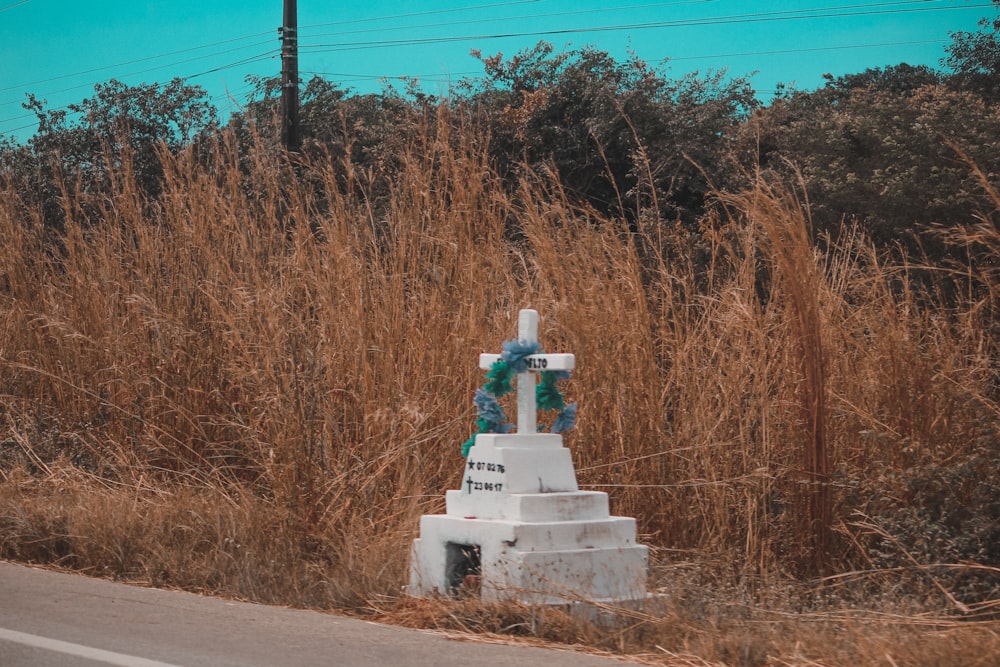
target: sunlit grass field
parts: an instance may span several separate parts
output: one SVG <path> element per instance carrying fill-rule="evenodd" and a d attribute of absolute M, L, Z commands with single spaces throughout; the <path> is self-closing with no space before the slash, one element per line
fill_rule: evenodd
<path fill-rule="evenodd" d="M 0 557 L 73 569 L 89 574 L 263 602 L 342 611 L 407 625 L 538 638 L 635 656 L 652 663 L 696 665 L 995 664 L 1000 651 L 1000 507 L 1000 406 L 997 401 L 997 278 L 990 265 L 930 267 L 884 258 L 856 231 L 833 241 L 812 238 L 808 207 L 797 186 L 757 174 L 743 192 L 720 193 L 699 230 L 661 221 L 646 207 L 618 220 L 577 205 L 553 175 L 529 172 L 513 187 L 490 170 L 483 137 L 452 119 L 438 119 L 411 146 L 383 195 L 376 174 L 316 156 L 292 162 L 262 141 L 240 152 L 233 137 L 175 157 L 164 152 L 164 192 L 154 200 L 137 190 L 125 155 L 113 156 L 107 192 L 89 194 L 68 178 L 59 197 L 67 224 L 55 234 L 11 182 L 0 188 Z M 666 594 L 650 609 L 626 610 L 611 628 L 562 613 L 464 600 L 406 599 L 407 552 L 422 514 L 443 512 L 444 491 L 461 483 L 461 445 L 476 428 L 472 395 L 483 380 L 477 358 L 516 334 L 518 309 L 538 309 L 545 349 L 575 353 L 578 369 L 562 391 L 579 405 L 578 427 L 567 434 L 581 488 L 609 492 L 613 514 L 637 517 L 641 543 L 651 546 L 650 590 Z M 951 239 L 986 253 L 1000 251 L 1000 235 L 971 226 Z"/>

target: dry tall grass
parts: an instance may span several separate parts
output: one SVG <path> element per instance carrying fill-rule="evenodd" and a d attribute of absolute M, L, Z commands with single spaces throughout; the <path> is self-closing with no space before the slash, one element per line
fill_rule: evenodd
<path fill-rule="evenodd" d="M 909 289 L 901 268 L 883 264 L 860 236 L 822 255 L 809 240 L 807 208 L 774 183 L 724 199 L 732 218 L 708 219 L 700 235 L 663 227 L 636 238 L 620 223 L 574 205 L 555 179 L 528 174 L 514 194 L 506 191 L 487 165 L 483 136 L 443 116 L 417 134 L 385 201 L 369 196 L 379 175 L 320 158 L 293 165 L 261 143 L 242 154 L 230 136 L 206 156 L 166 155 L 164 196 L 153 203 L 138 194 L 126 163 L 112 171 L 112 193 L 96 196 L 65 183 L 66 232 L 60 248 L 47 243 L 41 220 L 11 186 L 0 188 L 0 379 L 0 556 L 270 602 L 360 610 L 403 622 L 483 630 L 517 627 L 529 634 L 631 652 L 673 664 L 919 664 L 971 664 L 999 654 L 997 569 L 989 565 L 999 539 L 987 504 L 1000 479 L 993 275 L 966 276 L 969 300 L 945 302 Z M 443 511 L 443 491 L 460 483 L 460 445 L 475 427 L 471 396 L 482 380 L 475 359 L 515 333 L 518 308 L 539 309 L 545 349 L 575 352 L 579 369 L 565 390 L 580 406 L 580 424 L 568 436 L 583 487 L 609 491 L 615 513 L 637 516 L 642 539 L 655 549 L 651 586 L 671 594 L 668 608 L 637 614 L 628 628 L 610 634 L 550 612 L 544 624 L 529 610 L 401 600 L 408 548 L 420 514 Z"/>

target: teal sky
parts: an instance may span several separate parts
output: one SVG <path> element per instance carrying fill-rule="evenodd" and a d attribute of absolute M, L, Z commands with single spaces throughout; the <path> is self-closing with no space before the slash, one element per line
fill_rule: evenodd
<path fill-rule="evenodd" d="M 938 67 L 952 31 L 976 31 L 978 19 L 997 14 L 989 0 L 935 0 L 864 2 L 860 0 L 678 0 L 667 2 L 608 0 L 437 1 L 377 0 L 365 3 L 299 0 L 300 71 L 305 80 L 315 72 L 358 92 L 372 92 L 396 77 L 417 77 L 428 92 L 445 93 L 450 82 L 481 74 L 481 64 L 469 55 L 471 50 L 511 55 L 544 39 L 560 49 L 590 45 L 624 59 L 630 51 L 653 65 L 668 59 L 669 76 L 725 67 L 732 76 L 756 73 L 751 81 L 765 100 L 780 82 L 808 91 L 823 85 L 822 74 L 842 75 L 904 62 Z M 33 117 L 20 107 L 28 91 L 47 101 L 50 108 L 58 108 L 90 96 L 94 83 L 116 78 L 129 84 L 163 82 L 180 75 L 205 88 L 220 107 L 223 118 L 247 98 L 247 74 L 278 75 L 280 67 L 277 27 L 282 23 L 282 0 L 174 0 L 158 2 L 97 0 L 0 0 L 0 133 L 26 139 L 34 129 Z"/>

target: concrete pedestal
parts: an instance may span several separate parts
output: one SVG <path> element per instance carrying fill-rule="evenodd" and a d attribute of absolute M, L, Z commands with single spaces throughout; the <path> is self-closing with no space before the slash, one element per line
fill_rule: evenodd
<path fill-rule="evenodd" d="M 633 518 L 610 516 L 607 493 L 579 491 L 571 457 L 559 435 L 545 434 L 510 435 L 482 434 L 477 437 L 466 462 L 461 489 L 446 492 L 446 514 L 422 516 L 419 537 L 412 545 L 409 593 L 414 596 L 477 594 L 487 601 L 511 599 L 531 604 L 558 604 L 581 601 L 624 602 L 646 598 L 647 547 L 636 544 L 636 526 Z"/>

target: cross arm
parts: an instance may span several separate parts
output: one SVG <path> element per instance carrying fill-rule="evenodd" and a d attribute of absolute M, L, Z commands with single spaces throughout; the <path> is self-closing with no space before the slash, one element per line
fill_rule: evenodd
<path fill-rule="evenodd" d="M 525 357 L 529 371 L 536 372 L 546 370 L 550 371 L 559 370 L 573 370 L 575 367 L 575 355 L 562 353 L 563 354 L 536 354 Z M 491 368 L 493 364 L 501 359 L 501 355 L 497 354 L 480 354 L 479 367 L 482 369 L 487 370 Z"/>

